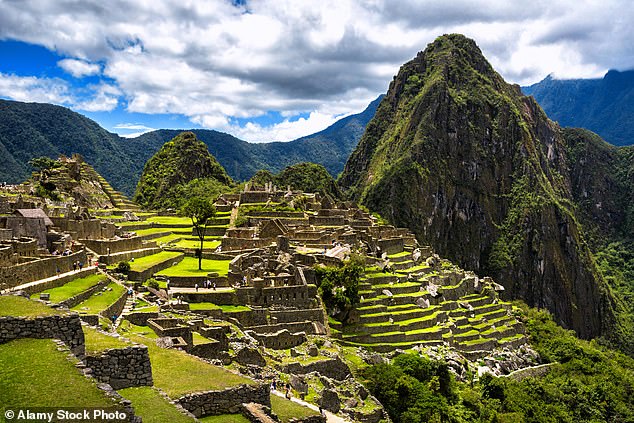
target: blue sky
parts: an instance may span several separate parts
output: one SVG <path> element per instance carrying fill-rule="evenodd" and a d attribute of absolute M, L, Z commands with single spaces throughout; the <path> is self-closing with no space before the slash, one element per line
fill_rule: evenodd
<path fill-rule="evenodd" d="M 553 73 L 558 78 L 601 77 L 608 69 L 634 69 L 634 8 L 629 1 L 587 1 L 535 0 L 518 7 L 507 1 L 334 0 L 308 1 L 275 0 L 205 1 L 159 0 L 148 2 L 113 0 L 106 3 L 100 0 L 0 1 L 0 98 L 61 104 L 92 118 L 111 131 L 128 137 L 157 128 L 206 128 L 224 131 L 251 142 L 287 141 L 319 131 L 344 116 L 362 111 L 368 103 L 386 90 L 397 69 L 441 33 L 458 32 L 474 38 L 494 67 L 510 82 L 530 85 Z"/>

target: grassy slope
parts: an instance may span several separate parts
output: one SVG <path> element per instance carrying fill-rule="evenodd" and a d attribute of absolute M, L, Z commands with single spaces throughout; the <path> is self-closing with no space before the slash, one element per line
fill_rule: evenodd
<path fill-rule="evenodd" d="M 171 276 L 194 276 L 205 275 L 213 272 L 218 273 L 225 276 L 228 272 L 230 260 L 218 260 L 202 259 L 202 270 L 198 270 L 198 259 L 193 257 L 185 257 L 181 262 L 176 265 L 159 272 L 160 275 Z"/>
<path fill-rule="evenodd" d="M 27 406 L 32 407 L 110 407 L 114 404 L 88 379 L 81 374 L 68 359 L 66 353 L 57 351 L 57 347 L 51 340 L 29 339 L 21 339 L 0 345 L 0 404 L 5 407 Z"/>
<path fill-rule="evenodd" d="M 42 293 L 50 293 L 50 302 L 57 303 L 66 300 L 85 291 L 89 288 L 106 279 L 105 275 L 95 274 L 82 278 L 76 279 L 61 286 L 43 291 Z M 32 300 L 40 297 L 40 293 L 36 293 L 31 296 Z"/>
<path fill-rule="evenodd" d="M 0 316 L 21 316 L 25 317 L 46 316 L 61 314 L 54 309 L 50 308 L 39 302 L 29 300 L 22 297 L 14 296 L 0 296 Z"/>
<path fill-rule="evenodd" d="M 100 291 L 81 303 L 72 308 L 73 311 L 84 312 L 91 314 L 99 313 L 115 302 L 125 291 L 124 287 L 115 283 L 111 283 L 105 288 L 112 290 Z"/>
<path fill-rule="evenodd" d="M 166 422 L 175 423 L 185 423 L 194 422 L 195 420 L 183 414 L 166 399 L 155 389 L 148 386 L 142 387 L 132 387 L 119 390 L 118 393 L 125 398 L 131 401 L 135 410 L 135 414 L 142 417 L 144 423 L 162 423 Z"/>

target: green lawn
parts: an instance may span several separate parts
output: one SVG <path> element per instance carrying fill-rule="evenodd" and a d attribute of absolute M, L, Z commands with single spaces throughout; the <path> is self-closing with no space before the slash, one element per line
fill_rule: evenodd
<path fill-rule="evenodd" d="M 158 238 L 151 240 L 157 243 L 157 245 L 164 244 L 168 244 L 177 240 L 184 238 L 184 236 L 180 234 L 176 234 L 172 233 L 171 234 Z"/>
<path fill-rule="evenodd" d="M 91 287 L 106 279 L 106 276 L 99 274 L 94 274 L 86 277 L 73 280 L 60 287 L 49 289 L 42 292 L 43 293 L 50 293 L 50 302 L 57 303 L 66 300 L 85 291 Z M 31 296 L 32 299 L 38 299 L 41 293 L 36 293 Z"/>
<path fill-rule="evenodd" d="M 85 336 L 86 352 L 88 354 L 96 354 L 108 349 L 117 348 L 124 348 L 132 345 L 132 344 L 124 340 L 111 336 L 105 334 L 87 326 L 82 327 Z"/>
<path fill-rule="evenodd" d="M 135 414 L 141 417 L 144 423 L 162 423 L 166 422 L 175 423 L 187 423 L 194 422 L 195 420 L 183 414 L 154 388 L 147 386 L 141 387 L 132 387 L 119 390 L 118 393 L 125 398 L 131 401 L 135 410 Z"/>
<path fill-rule="evenodd" d="M 240 414 L 223 414 L 225 415 L 210 416 L 198 418 L 199 421 L 203 423 L 251 423 L 247 418 Z"/>
<path fill-rule="evenodd" d="M 182 261 L 175 266 L 163 270 L 158 274 L 166 276 L 186 276 L 205 275 L 212 272 L 222 275 L 226 275 L 228 273 L 230 260 L 220 260 L 202 259 L 202 270 L 198 270 L 198 259 L 194 257 L 185 257 Z"/>
<path fill-rule="evenodd" d="M 156 339 L 158 337 L 154 331 L 147 326 L 141 326 L 135 325 L 131 323 L 127 320 L 123 320 L 119 326 L 118 332 L 124 336 L 128 337 L 129 334 L 141 335 L 147 338 Z"/>
<path fill-rule="evenodd" d="M 155 227 L 156 228 L 151 228 L 134 230 L 135 233 L 139 236 L 154 234 L 159 233 L 169 233 L 174 231 L 178 228 L 169 228 L 165 227 L 161 228 Z"/>
<path fill-rule="evenodd" d="M 104 291 L 99 291 L 83 302 L 70 309 L 79 312 L 84 312 L 88 314 L 97 314 L 113 304 L 126 290 L 124 287 L 116 283 L 110 283 Z"/>
<path fill-rule="evenodd" d="M 131 270 L 139 272 L 145 271 L 153 266 L 166 261 L 170 260 L 174 260 L 183 254 L 179 252 L 161 251 L 163 252 L 139 258 L 130 263 Z"/>
<path fill-rule="evenodd" d="M 179 241 L 175 242 L 175 246 L 182 248 L 194 249 L 200 247 L 200 240 L 191 238 L 189 239 L 182 239 Z M 205 240 L 203 247 L 204 250 L 213 250 L 217 248 L 222 242 L 216 238 L 210 238 Z"/>
<path fill-rule="evenodd" d="M 272 410 L 280 419 L 284 423 L 288 423 L 293 418 L 302 418 L 320 414 L 318 412 L 273 394 L 270 396 L 271 400 L 271 406 Z"/>
<path fill-rule="evenodd" d="M 171 225 L 173 224 L 182 225 L 180 224 L 192 225 L 192 221 L 189 217 L 173 216 L 153 216 L 146 219 L 146 222 L 151 223 L 155 223 Z"/>
<path fill-rule="evenodd" d="M 162 390 L 171 398 L 176 399 L 188 393 L 210 390 L 217 390 L 242 384 L 253 384 L 251 380 L 200 360 L 182 351 L 174 349 L 164 349 L 159 347 L 150 339 L 140 336 L 129 334 L 129 338 L 135 342 L 147 344 L 152 365 L 154 385 Z"/>
<path fill-rule="evenodd" d="M 250 307 L 240 305 L 236 306 L 237 305 L 217 305 L 213 303 L 209 302 L 202 302 L 198 303 L 190 303 L 190 311 L 207 310 L 211 310 L 220 309 L 224 312 L 230 313 L 235 312 L 252 311 Z"/>
<path fill-rule="evenodd" d="M 0 345 L 0 404 L 5 407 L 110 407 L 114 405 L 96 385 L 81 374 L 72 362 L 68 360 L 66 352 L 57 351 L 57 347 L 52 340 L 44 339 L 27 339 L 16 340 Z"/>
<path fill-rule="evenodd" d="M 41 303 L 36 301 L 32 301 L 22 297 L 10 295 L 12 296 L 0 296 L 0 316 L 16 316 L 29 317 L 54 315 L 61 314 L 57 311 L 48 307 Z"/>

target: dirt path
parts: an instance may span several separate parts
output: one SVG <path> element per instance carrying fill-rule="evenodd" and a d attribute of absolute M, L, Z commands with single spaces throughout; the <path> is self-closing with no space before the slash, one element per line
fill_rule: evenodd
<path fill-rule="evenodd" d="M 328 423 L 350 423 L 350 421 L 334 414 L 328 411 L 324 411 Z M 291 396 L 291 401 L 292 401 L 316 411 L 320 411 L 318 407 L 314 405 L 297 398 Z M 279 391 L 271 389 L 270 393 L 281 397 L 285 397 L 283 393 Z"/>

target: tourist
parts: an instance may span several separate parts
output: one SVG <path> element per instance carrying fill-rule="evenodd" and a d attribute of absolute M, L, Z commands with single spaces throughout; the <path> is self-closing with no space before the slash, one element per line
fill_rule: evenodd
<path fill-rule="evenodd" d="M 275 390 L 277 389 L 277 383 L 276 379 L 273 379 L 272 386 L 274 391 Z"/>
<path fill-rule="evenodd" d="M 78 261 L 78 265 L 80 272 L 83 268 L 83 262 Z"/>
<path fill-rule="evenodd" d="M 77 262 L 74 261 L 72 264 L 73 268 L 73 271 L 76 271 L 77 269 Z"/>
<path fill-rule="evenodd" d="M 59 267 L 56 267 L 56 271 L 57 277 L 60 277 L 61 271 Z"/>
<path fill-rule="evenodd" d="M 213 290 L 216 291 L 216 283 L 214 280 L 213 285 Z"/>
<path fill-rule="evenodd" d="M 195 285 L 195 291 L 198 292 L 198 289 L 199 287 L 197 282 Z"/>

